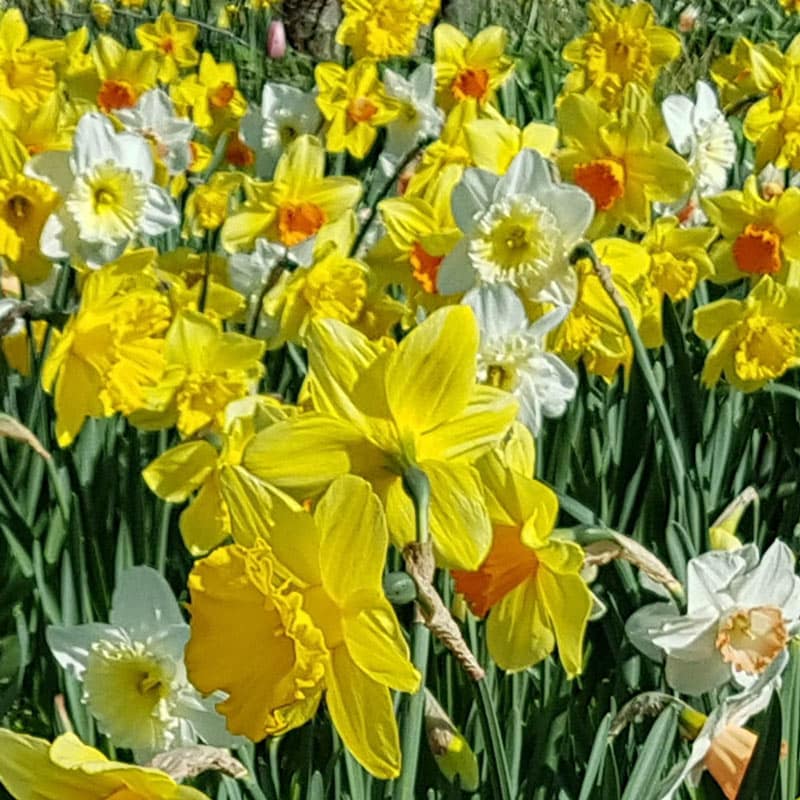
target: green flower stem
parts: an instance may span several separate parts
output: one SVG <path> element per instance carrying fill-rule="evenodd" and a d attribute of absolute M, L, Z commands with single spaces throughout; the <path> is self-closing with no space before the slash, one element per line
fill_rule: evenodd
<path fill-rule="evenodd" d="M 401 728 L 402 771 L 397 781 L 392 796 L 398 800 L 414 800 L 420 748 L 423 737 L 423 726 L 425 702 L 425 689 L 427 666 L 430 648 L 431 633 L 424 621 L 421 611 L 416 607 L 414 620 L 411 630 L 411 659 L 421 676 L 420 689 L 407 700 L 406 711 Z M 404 474 L 404 488 L 414 502 L 417 538 L 417 546 L 430 548 L 429 518 L 430 484 L 426 474 L 416 467 L 409 467 Z"/>
<path fill-rule="evenodd" d="M 501 800 L 513 800 L 512 784 L 502 734 L 486 679 L 485 677 L 472 683 L 480 717 L 482 730 L 493 788 L 493 796 Z"/>

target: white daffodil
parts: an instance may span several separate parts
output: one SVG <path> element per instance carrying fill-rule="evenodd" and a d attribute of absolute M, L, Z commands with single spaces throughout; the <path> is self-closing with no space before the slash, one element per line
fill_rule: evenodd
<path fill-rule="evenodd" d="M 633 614 L 626 624 L 626 634 L 644 654 L 657 659 L 666 655 L 666 678 L 671 687 L 682 693 L 697 695 L 724 685 L 732 678 L 741 685 L 750 685 L 785 648 L 789 639 L 800 627 L 800 579 L 794 574 L 794 555 L 784 543 L 776 540 L 759 561 L 756 546 L 749 545 L 733 551 L 711 551 L 689 561 L 687 572 L 687 612 L 683 615 L 672 603 L 657 603 L 644 607 Z"/>
<path fill-rule="evenodd" d="M 543 417 L 557 417 L 562 415 L 575 394 L 577 377 L 558 356 L 546 351 L 544 341 L 547 333 L 563 321 L 567 308 L 558 308 L 531 324 L 521 301 L 510 286 L 503 284 L 487 284 L 468 292 L 461 302 L 473 308 L 480 330 L 480 345 L 478 355 L 478 380 L 513 393 L 519 402 L 518 418 L 536 435 L 540 429 Z"/>
<path fill-rule="evenodd" d="M 553 303 L 559 306 L 570 306 L 574 300 L 577 276 L 569 263 L 569 253 L 585 232 L 593 217 L 594 205 L 588 194 L 576 186 L 556 183 L 552 179 L 548 162 L 534 150 L 524 149 L 513 160 L 506 174 L 501 177 L 482 169 L 468 168 L 452 195 L 453 216 L 465 236 L 440 265 L 437 277 L 439 294 L 453 294 L 467 291 L 475 285 L 506 283 L 528 300 Z"/>
<path fill-rule="evenodd" d="M 98 725 L 115 746 L 131 748 L 140 762 L 148 761 L 155 753 L 195 743 L 201 737 L 207 744 L 226 747 L 235 746 L 241 742 L 226 731 L 224 718 L 214 710 L 214 705 L 225 697 L 216 694 L 204 700 L 188 681 L 184 661 L 184 649 L 189 637 L 189 626 L 185 623 L 176 600 L 168 584 L 156 571 L 140 565 L 122 572 L 114 592 L 109 624 L 95 623 L 63 627 L 49 626 L 46 633 L 47 642 L 59 664 L 83 683 L 83 699 Z"/>
<path fill-rule="evenodd" d="M 143 94 L 134 108 L 117 110 L 114 115 L 126 129 L 142 136 L 153 144 L 158 158 L 166 167 L 171 176 L 187 171 L 192 159 L 190 143 L 196 127 L 187 119 L 175 115 L 174 106 L 167 93 L 160 89 L 154 89 Z"/>
<path fill-rule="evenodd" d="M 168 192 L 153 183 L 154 163 L 149 144 L 142 136 L 128 132 L 116 133 L 110 121 L 100 113 L 90 112 L 81 117 L 76 128 L 71 152 L 48 151 L 34 157 L 26 164 L 25 173 L 54 185 L 63 199 L 62 206 L 48 218 L 41 235 L 40 246 L 44 255 L 53 259 L 77 258 L 94 268 L 118 257 L 131 241 L 142 235 L 153 236 L 161 234 L 178 225 L 180 216 Z"/>
<path fill-rule="evenodd" d="M 775 658 L 752 686 L 740 693 L 725 699 L 708 717 L 689 708 L 681 713 L 681 726 L 694 737 L 691 753 L 686 762 L 676 767 L 664 781 L 658 794 L 659 800 L 673 800 L 684 781 L 693 787 L 698 786 L 703 772 L 708 770 L 729 800 L 737 799 L 758 740 L 757 735 L 743 727 L 749 719 L 767 708 L 774 691 L 780 687 L 780 676 L 788 661 L 788 655 L 784 652 Z"/>
<path fill-rule="evenodd" d="M 386 144 L 382 156 L 394 166 L 415 147 L 417 143 L 427 138 L 436 139 L 441 132 L 444 121 L 444 114 L 435 104 L 435 72 L 432 64 L 422 64 L 415 69 L 407 79 L 390 69 L 386 69 L 383 79 L 387 94 L 401 102 L 401 110 L 399 116 L 387 125 L 387 135 Z"/>
<path fill-rule="evenodd" d="M 727 186 L 729 172 L 736 159 L 737 150 L 732 130 L 718 104 L 717 97 L 711 85 L 699 80 L 696 85 L 696 102 L 683 95 L 670 95 L 662 102 L 662 112 L 672 143 L 677 151 L 685 157 L 695 176 L 695 185 L 692 194 L 666 209 L 671 213 L 680 213 L 681 209 L 689 209 L 682 215 L 695 224 L 703 223 L 706 218 L 697 199 L 721 193 Z"/>

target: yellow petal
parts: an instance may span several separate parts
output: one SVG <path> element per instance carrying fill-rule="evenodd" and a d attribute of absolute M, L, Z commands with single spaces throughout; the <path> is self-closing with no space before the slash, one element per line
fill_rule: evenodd
<path fill-rule="evenodd" d="M 363 767 L 374 776 L 383 779 L 396 778 L 400 772 L 401 756 L 398 732 L 390 690 L 372 679 L 354 663 L 345 647 L 339 647 L 332 653 L 330 669 L 326 675 L 327 694 L 326 699 L 331 718 L 346 747 Z"/>
<path fill-rule="evenodd" d="M 551 653 L 555 645 L 555 638 L 547 620 L 545 611 L 537 589 L 535 579 L 528 579 L 509 592 L 491 611 L 487 623 L 487 639 L 489 651 L 498 666 L 507 671 L 518 671 L 529 667 L 541 661 Z"/>
<path fill-rule="evenodd" d="M 478 330 L 474 316 L 469 308 L 462 306 L 451 306 L 437 310 L 403 340 L 387 367 L 386 376 L 386 396 L 391 412 L 401 431 L 425 432 L 462 413 L 472 395 L 475 382 Z"/>
<path fill-rule="evenodd" d="M 214 474 L 203 486 L 198 494 L 186 510 L 181 514 L 179 526 L 184 543 L 192 555 L 197 556 L 205 554 L 225 539 L 230 533 L 230 518 L 221 496 L 218 475 Z"/>
<path fill-rule="evenodd" d="M 394 611 L 389 603 L 381 598 L 377 598 L 380 602 L 355 614 L 346 615 L 343 619 L 343 628 L 346 647 L 353 661 L 372 679 L 392 689 L 412 693 L 420 688 L 421 676 L 409 659 L 409 651 Z"/>
<path fill-rule="evenodd" d="M 359 595 L 366 593 L 381 594 L 381 582 L 388 544 L 388 536 L 385 517 L 380 501 L 366 481 L 353 475 L 346 475 L 335 480 L 316 506 L 314 517 L 321 534 L 319 558 L 323 586 L 328 595 L 342 608 L 347 608 L 351 602 L 357 602 Z"/>
<path fill-rule="evenodd" d="M 195 441 L 181 444 L 165 452 L 154 460 L 142 471 L 142 475 L 149 488 L 162 499 L 171 503 L 184 502 L 192 492 L 200 486 L 214 467 L 216 463 L 218 455 L 214 447 L 206 441 Z"/>

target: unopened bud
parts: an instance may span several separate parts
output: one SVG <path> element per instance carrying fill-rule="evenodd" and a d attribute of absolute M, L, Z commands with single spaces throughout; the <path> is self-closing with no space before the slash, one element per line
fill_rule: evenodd
<path fill-rule="evenodd" d="M 90 12 L 93 19 L 99 28 L 106 28 L 109 24 L 113 16 L 113 9 L 107 3 L 101 2 L 93 2 L 90 8 Z"/>
<path fill-rule="evenodd" d="M 287 47 L 286 42 L 286 36 L 284 24 L 281 20 L 273 20 L 269 26 L 267 37 L 267 55 L 271 58 L 276 59 L 280 59 L 285 56 Z"/>

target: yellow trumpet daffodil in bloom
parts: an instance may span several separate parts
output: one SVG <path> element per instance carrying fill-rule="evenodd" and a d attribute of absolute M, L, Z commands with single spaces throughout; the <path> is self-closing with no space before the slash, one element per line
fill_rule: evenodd
<path fill-rule="evenodd" d="M 192 236 L 201 237 L 208 232 L 218 230 L 228 218 L 233 196 L 242 184 L 245 176 L 235 172 L 215 172 L 208 181 L 197 186 L 188 197 L 184 211 L 184 220 L 183 233 L 185 237 Z"/>
<path fill-rule="evenodd" d="M 360 59 L 353 66 L 346 70 L 338 64 L 331 62 L 320 63 L 315 70 L 315 80 L 318 88 L 317 103 L 321 113 L 327 122 L 326 135 L 326 147 L 329 152 L 337 153 L 346 150 L 355 158 L 363 159 L 374 145 L 378 127 L 386 125 L 398 116 L 401 106 L 399 101 L 389 96 L 380 80 L 376 62 L 370 59 Z"/>
<path fill-rule="evenodd" d="M 283 271 L 275 285 L 264 298 L 263 311 L 278 323 L 278 332 L 269 339 L 269 348 L 275 348 L 288 341 L 304 344 L 313 320 L 337 319 L 359 330 L 371 339 L 386 335 L 404 314 L 405 306 L 384 292 L 384 286 L 377 283 L 369 267 L 361 261 L 347 255 L 357 232 L 357 222 L 354 214 L 350 212 L 338 221 L 324 227 L 317 238 L 311 266 L 301 266 L 291 272 Z"/>
<path fill-rule="evenodd" d="M 745 392 L 755 391 L 800 364 L 800 289 L 776 283 L 767 275 L 755 287 L 744 300 L 722 299 L 696 309 L 694 316 L 694 330 L 702 339 L 716 339 L 706 358 L 702 376 L 704 385 L 714 387 L 722 375 L 736 388 Z"/>
<path fill-rule="evenodd" d="M 95 100 L 99 108 L 106 113 L 135 106 L 141 94 L 155 87 L 159 68 L 154 51 L 128 50 L 111 36 L 101 35 L 95 41 L 90 51 L 96 67 L 99 84 Z"/>
<path fill-rule="evenodd" d="M 572 365 L 582 359 L 589 372 L 600 375 L 608 382 L 612 381 L 621 366 L 628 375 L 633 357 L 633 349 L 618 310 L 603 287 L 588 260 L 582 260 L 576 265 L 578 276 L 577 299 L 567 318 L 555 332 L 552 350 Z M 642 320 L 641 304 L 632 284 L 639 283 L 648 267 L 648 253 L 639 245 L 619 238 L 599 239 L 593 245 L 599 260 L 611 269 L 614 282 L 638 327 Z"/>
<path fill-rule="evenodd" d="M 183 503 L 197 491 L 192 503 L 180 514 L 180 530 L 186 547 L 195 556 L 204 554 L 229 537 L 244 546 L 252 546 L 258 538 L 266 540 L 273 523 L 269 513 L 278 492 L 271 484 L 256 479 L 241 466 L 242 456 L 246 445 L 258 431 L 290 417 L 293 409 L 267 397 L 253 397 L 233 402 L 225 409 L 225 428 L 219 436 L 222 445 L 218 447 L 206 440 L 193 440 L 182 443 L 161 454 L 142 471 L 143 478 L 152 491 L 169 503 Z M 287 471 L 295 467 L 287 463 Z"/>
<path fill-rule="evenodd" d="M 469 122 L 465 127 L 466 140 L 473 165 L 500 175 L 505 173 L 516 156 L 524 149 L 534 149 L 547 158 L 551 157 L 557 145 L 559 134 L 558 129 L 554 126 L 536 122 L 531 122 L 522 130 L 512 123 L 501 118 L 493 119 L 484 118 Z"/>
<path fill-rule="evenodd" d="M 490 655 L 501 668 L 511 672 L 527 669 L 550 655 L 557 644 L 561 662 L 571 678 L 583 669 L 583 639 L 593 603 L 592 595 L 580 574 L 584 559 L 583 551 L 577 544 L 555 538 L 552 534 L 558 511 L 558 501 L 553 491 L 533 478 L 533 442 L 526 446 L 512 445 L 483 457 L 478 463 L 490 501 L 493 526 L 493 542 L 488 556 L 476 572 L 453 571 L 456 589 L 464 594 L 473 612 L 480 617 L 487 616 L 487 641 Z"/>
<path fill-rule="evenodd" d="M 619 223 L 640 231 L 650 228 L 652 201 L 671 202 L 683 196 L 693 184 L 693 174 L 687 163 L 653 134 L 646 112 L 649 102 L 636 87 L 630 85 L 626 92 L 626 102 L 617 118 L 584 95 L 568 95 L 559 106 L 558 121 L 565 147 L 558 156 L 558 164 L 563 176 L 583 188 L 595 201 L 596 215 L 589 231 L 591 237 L 613 232 Z"/>
<path fill-rule="evenodd" d="M 247 102 L 237 87 L 237 74 L 235 65 L 230 62 L 218 63 L 209 52 L 204 52 L 201 57 L 198 72 L 185 78 L 179 83 L 173 84 L 171 95 L 179 115 L 186 116 L 191 112 L 191 118 L 198 127 L 213 135 L 219 134 L 234 121 L 240 119 L 247 110 Z"/>
<path fill-rule="evenodd" d="M 623 8 L 610 0 L 592 0 L 587 8 L 592 29 L 587 34 L 570 42 L 563 51 L 564 60 L 575 66 L 565 81 L 564 94 L 585 93 L 604 108 L 610 110 L 618 109 L 622 103 L 624 88 L 634 82 L 650 93 L 662 67 L 676 59 L 681 51 L 680 39 L 676 33 L 655 24 L 653 8 L 646 2 L 639 2 Z"/>
<path fill-rule="evenodd" d="M 248 550 L 237 545 L 221 548 L 196 564 L 189 578 L 192 635 L 185 651 L 190 680 L 204 693 L 223 689 L 229 697 L 216 708 L 227 717 L 229 730 L 257 741 L 301 725 L 313 716 L 324 691 L 332 722 L 347 748 L 368 771 L 379 778 L 395 778 L 400 772 L 401 751 L 390 689 L 414 693 L 420 686 L 420 675 L 409 660 L 408 649 L 393 610 L 383 593 L 382 574 L 389 539 L 383 509 L 367 483 L 353 475 L 337 479 L 317 504 L 313 516 L 301 509 L 275 508 L 276 523 L 269 540 Z M 268 641 L 269 648 L 257 646 Z"/>
<path fill-rule="evenodd" d="M 278 162 L 273 180 L 268 182 L 246 181 L 244 187 L 246 200 L 240 209 L 226 220 L 221 231 L 221 240 L 224 248 L 230 252 L 252 250 L 256 239 L 262 237 L 289 247 L 301 245 L 319 232 L 324 224 L 337 220 L 358 203 L 362 193 L 361 183 L 355 178 L 343 176 L 325 177 L 325 151 L 316 138 L 309 136 L 301 136 L 291 143 Z"/>
<path fill-rule="evenodd" d="M 642 305 L 642 317 L 639 327 L 639 332 L 643 341 L 648 348 L 660 347 L 663 343 L 662 319 L 663 299 L 665 295 L 673 302 L 684 300 L 692 293 L 699 280 L 704 279 L 713 273 L 713 266 L 707 250 L 717 235 L 717 228 L 706 226 L 682 228 L 676 217 L 662 217 L 656 221 L 639 245 L 649 254 L 649 262 L 643 273 L 638 265 L 630 275 L 623 270 L 617 273 L 630 279 Z"/>
<path fill-rule="evenodd" d="M 17 8 L 9 8 L 0 15 L 0 99 L 12 102 L 25 112 L 31 113 L 55 91 L 57 85 L 56 64 L 64 55 L 64 44 L 57 39 L 51 40 L 35 38 L 30 39 L 28 28 L 21 11 Z"/>
<path fill-rule="evenodd" d="M 172 14 L 165 10 L 154 22 L 141 25 L 136 28 L 136 37 L 143 50 L 155 52 L 159 63 L 158 80 L 165 84 L 169 84 L 177 78 L 181 69 L 190 68 L 198 63 L 200 57 L 194 45 L 198 32 L 198 27 L 190 22 L 176 20 Z"/>
<path fill-rule="evenodd" d="M 133 417 L 134 424 L 147 428 L 161 428 L 176 425 L 182 436 L 190 436 L 204 430 L 220 431 L 224 426 L 226 406 L 232 401 L 242 398 L 251 393 L 264 371 L 261 360 L 264 350 L 263 343 L 242 334 L 221 331 L 216 324 L 199 312 L 184 309 L 173 321 L 165 338 L 164 355 L 166 366 L 157 386 L 148 395 L 148 409 Z"/>
<path fill-rule="evenodd" d="M 157 280 L 142 269 L 154 255 L 154 251 L 133 251 L 103 269 L 90 274 L 84 283 L 80 308 L 69 320 L 61 332 L 53 331 L 52 346 L 43 367 L 41 378 L 45 391 L 53 393 L 56 412 L 56 436 L 60 447 L 67 447 L 79 432 L 86 417 L 107 417 L 118 411 L 128 415 L 145 406 L 145 395 L 158 380 L 164 367 L 164 335 L 169 325 L 170 310 L 165 298 L 157 289 Z"/>
<path fill-rule="evenodd" d="M 395 56 L 407 57 L 413 55 L 420 27 L 431 23 L 439 10 L 441 0 L 379 0 L 375 3 L 368 0 L 344 0 L 343 5 L 344 16 L 336 34 L 336 42 L 351 48 L 356 59 L 367 57 L 383 60 Z"/>
<path fill-rule="evenodd" d="M 745 277 L 756 283 L 765 274 L 780 282 L 793 282 L 797 276 L 797 265 L 800 258 L 800 189 L 793 187 L 766 200 L 760 194 L 756 176 L 749 176 L 742 190 L 730 190 L 714 197 L 703 199 L 703 207 L 710 220 L 718 226 L 723 238 L 711 251 L 714 268 L 713 280 L 724 284 Z"/>
<path fill-rule="evenodd" d="M 7 102 L 0 96 L 0 130 L 4 129 L 12 134 L 30 157 L 48 150 L 70 150 L 78 113 L 75 105 L 67 103 L 59 92 L 54 92 L 32 111 L 26 111 L 13 102 Z"/>
<path fill-rule="evenodd" d="M 39 248 L 39 241 L 46 221 L 60 201 L 58 193 L 45 182 L 19 174 L 7 179 L 0 179 L 0 254 L 8 260 L 8 266 L 26 284 L 42 283 L 51 274 L 52 262 L 43 256 Z"/>
<path fill-rule="evenodd" d="M 439 24 L 434 31 L 435 67 L 437 86 L 437 103 L 445 110 L 451 109 L 455 104 L 470 100 L 475 101 L 480 108 L 494 103 L 496 91 L 514 72 L 514 61 L 505 54 L 508 41 L 507 31 L 499 26 L 490 26 L 479 32 L 471 42 L 461 31 L 449 24 Z"/>
<path fill-rule="evenodd" d="M 340 321 L 326 320 L 313 326 L 308 342 L 310 371 L 307 388 L 315 413 L 283 423 L 284 445 L 314 453 L 340 453 L 339 468 L 367 477 L 384 503 L 394 543 L 401 547 L 415 539 L 416 532 L 413 503 L 403 488 L 403 474 L 412 466 L 425 472 L 431 485 L 430 528 L 436 557 L 441 565 L 475 570 L 489 551 L 491 532 L 480 477 L 472 462 L 503 437 L 517 413 L 517 403 L 509 393 L 476 383 L 479 332 L 471 309 L 451 306 L 435 311 L 395 348 L 373 342 Z M 245 450 L 243 465 L 262 480 L 269 480 L 273 471 L 276 426 L 268 436 L 258 434 Z M 307 482 L 331 466 L 324 462 L 317 468 L 309 458 L 308 475 L 297 478 L 297 488 L 285 483 L 280 487 L 302 498 Z"/>
<path fill-rule="evenodd" d="M 15 800 L 124 800 L 208 800 L 206 795 L 195 789 L 177 784 L 167 773 L 157 769 L 137 766 L 109 760 L 103 753 L 83 743 L 72 733 L 63 734 L 52 742 L 0 728 L 0 782 Z"/>

